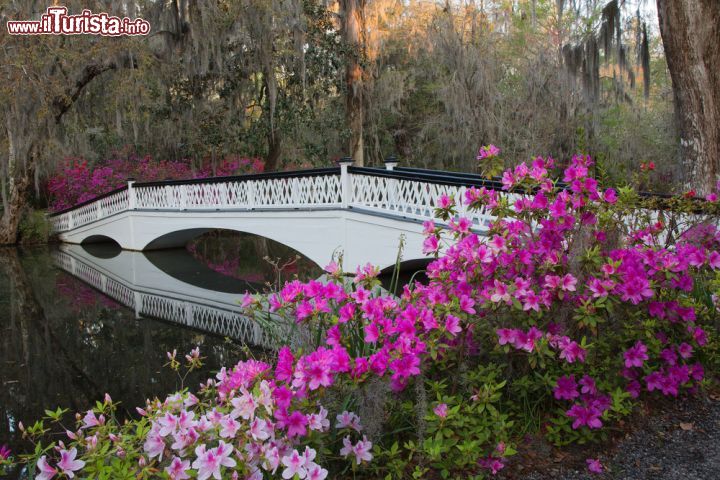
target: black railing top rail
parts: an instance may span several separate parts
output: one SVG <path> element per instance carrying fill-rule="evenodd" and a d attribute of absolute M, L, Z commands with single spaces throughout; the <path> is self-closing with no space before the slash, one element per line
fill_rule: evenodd
<path fill-rule="evenodd" d="M 423 181 L 452 186 L 467 186 L 484 187 L 496 190 L 502 190 L 502 182 L 495 180 L 490 180 L 479 175 L 446 171 L 440 171 L 420 169 L 413 169 L 397 168 L 393 170 L 388 170 L 384 168 L 368 167 L 354 167 L 350 166 L 348 170 L 349 173 L 361 174 L 403 180 Z"/>
<path fill-rule="evenodd" d="M 79 203 L 65 209 L 53 212 L 47 216 L 49 217 L 54 217 L 62 214 L 76 209 L 95 202 L 128 189 L 127 185 L 117 188 L 97 196 L 85 201 Z"/>
<path fill-rule="evenodd" d="M 354 173 L 362 173 L 375 176 L 380 176 L 397 179 L 431 181 L 435 183 L 456 186 L 468 186 L 483 187 L 504 192 L 521 194 L 532 193 L 520 187 L 514 188 L 510 191 L 504 189 L 502 182 L 496 178 L 488 179 L 478 174 L 438 170 L 434 170 L 406 167 L 396 167 L 393 171 L 382 168 L 350 167 L 349 172 Z M 656 198 L 661 201 L 677 197 L 677 195 L 641 191 L 637 194 L 643 198 Z M 558 181 L 554 184 L 560 188 L 568 188 L 566 183 Z M 704 199 L 696 198 L 700 202 L 704 202 Z"/>

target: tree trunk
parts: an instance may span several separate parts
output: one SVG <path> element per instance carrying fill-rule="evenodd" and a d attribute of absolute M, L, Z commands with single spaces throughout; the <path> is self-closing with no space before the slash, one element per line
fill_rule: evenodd
<path fill-rule="evenodd" d="M 2 215 L 0 219 L 0 245 L 12 245 L 17 243 L 21 218 L 27 207 L 27 202 L 34 179 L 35 159 L 32 152 L 33 148 L 33 141 L 24 134 L 24 129 L 17 127 L 21 126 L 12 115 L 8 115 L 6 122 L 6 129 L 8 145 L 8 158 L 6 178 L 0 178 L 2 185 Z"/>
<path fill-rule="evenodd" d="M 29 197 L 33 182 L 33 177 L 31 173 L 26 171 L 18 177 L 14 177 L 9 179 L 8 197 L 7 204 L 3 205 L 3 212 L 0 221 L 0 245 L 13 245 L 17 243 L 19 231 L 19 225 L 23 213 L 27 207 L 27 199 Z"/>
<path fill-rule="evenodd" d="M 276 75 L 274 57 L 274 48 L 272 24 L 272 16 L 270 11 L 264 11 L 263 20 L 263 24 L 259 31 L 261 37 L 259 54 L 261 58 L 263 73 L 263 77 L 267 107 L 266 111 L 267 117 L 267 132 L 268 152 L 265 161 L 265 171 L 272 171 L 277 170 L 278 161 L 281 154 L 281 134 L 276 123 L 276 113 L 278 97 L 278 81 Z"/>
<path fill-rule="evenodd" d="M 363 122 L 364 118 L 363 105 L 363 70 L 360 62 L 363 51 L 364 11 L 365 0 L 342 0 L 343 18 L 343 35 L 347 46 L 351 49 L 346 67 L 346 112 L 347 124 L 350 131 L 349 154 L 357 166 L 364 166 L 363 137 Z"/>
<path fill-rule="evenodd" d="M 720 76 L 717 71 L 720 66 L 720 2 L 716 0 L 657 0 L 660 29 L 672 82 L 680 131 L 680 152 L 683 169 L 683 180 L 687 188 L 695 189 L 698 194 L 705 195 L 714 189 L 720 173 Z"/>

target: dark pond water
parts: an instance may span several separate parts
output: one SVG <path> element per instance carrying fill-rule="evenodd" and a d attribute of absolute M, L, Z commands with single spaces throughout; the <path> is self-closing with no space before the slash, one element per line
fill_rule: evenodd
<path fill-rule="evenodd" d="M 239 312 L 237 301 L 245 291 L 263 291 L 292 277 L 317 278 L 321 273 L 317 266 L 287 248 L 268 240 L 237 234 L 212 233 L 194 242 L 185 249 L 143 253 L 122 251 L 109 245 L 68 246 L 22 249 L 0 249 L 0 445 L 7 444 L 16 452 L 24 449 L 17 427 L 19 421 L 29 424 L 42 417 L 46 408 L 64 407 L 74 411 L 86 410 L 107 392 L 131 412 L 147 398 L 164 395 L 181 387 L 179 380 L 164 366 L 167 351 L 188 352 L 197 345 L 206 359 L 205 368 L 186 380 L 186 386 L 194 387 L 223 365 L 230 365 L 245 357 L 248 351 L 260 356 L 269 352 L 263 345 L 263 332 L 255 325 L 248 324 Z"/>

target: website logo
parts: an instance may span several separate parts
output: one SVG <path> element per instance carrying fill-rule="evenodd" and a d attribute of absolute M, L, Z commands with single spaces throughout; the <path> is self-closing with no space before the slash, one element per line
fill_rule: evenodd
<path fill-rule="evenodd" d="M 147 35 L 150 31 L 150 23 L 140 18 L 134 19 L 122 18 L 105 13 L 93 13 L 86 8 L 79 15 L 68 15 L 67 7 L 61 6 L 48 7 L 45 14 L 41 15 L 40 21 L 7 21 L 7 27 L 9 35 L 79 35 L 126 36 Z"/>

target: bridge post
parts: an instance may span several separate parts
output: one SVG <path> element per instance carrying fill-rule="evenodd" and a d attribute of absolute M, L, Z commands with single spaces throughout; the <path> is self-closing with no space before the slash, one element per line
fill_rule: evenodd
<path fill-rule="evenodd" d="M 348 171 L 348 167 L 354 164 L 352 157 L 343 157 L 339 162 L 340 167 L 341 197 L 341 205 L 343 209 L 347 209 L 352 199 L 352 187 L 350 175 Z"/>
<path fill-rule="evenodd" d="M 252 211 L 255 207 L 256 199 L 256 194 L 255 190 L 256 182 L 254 181 L 249 181 L 246 183 L 247 187 L 247 208 Z"/>
<path fill-rule="evenodd" d="M 398 164 L 399 163 L 396 156 L 395 155 L 391 155 L 384 161 L 385 165 L 387 171 L 393 171 L 394 169 Z"/>
<path fill-rule="evenodd" d="M 136 197 L 136 193 L 133 187 L 135 180 L 134 178 L 127 178 L 128 194 L 128 210 L 135 210 L 137 206 Z"/>
<path fill-rule="evenodd" d="M 136 320 L 141 318 L 142 308 L 142 296 L 140 292 L 135 291 L 134 293 L 133 291 L 133 306 Z"/>
<path fill-rule="evenodd" d="M 183 184 L 184 185 L 179 185 L 180 193 L 180 204 L 179 206 L 181 211 L 186 210 L 187 208 L 187 202 L 188 198 L 187 185 Z"/>

